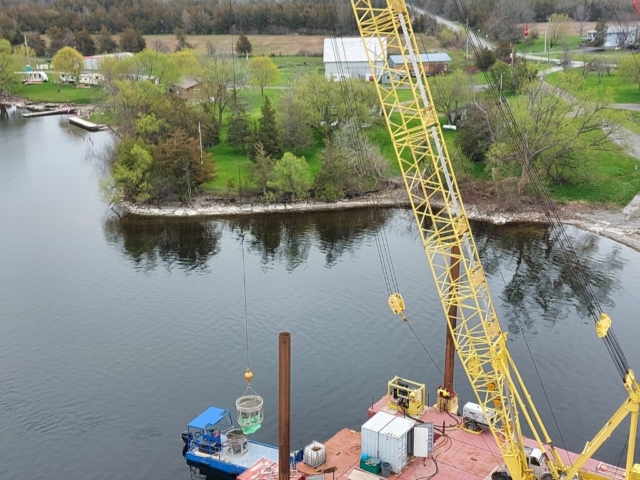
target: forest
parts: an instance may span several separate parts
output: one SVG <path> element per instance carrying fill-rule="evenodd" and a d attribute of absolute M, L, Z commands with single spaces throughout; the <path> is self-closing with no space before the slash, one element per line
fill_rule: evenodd
<path fill-rule="evenodd" d="M 142 34 L 170 34 L 179 29 L 187 34 L 224 34 L 240 32 L 247 34 L 357 34 L 349 0 L 284 0 L 280 1 L 194 0 L 0 0 L 0 35 L 14 44 L 21 41 L 23 32 L 45 33 L 50 27 L 79 31 L 85 29 L 95 35 L 102 29 L 117 34 L 132 28 Z M 546 22 L 551 14 L 566 14 L 578 22 L 595 21 L 599 19 L 622 21 L 628 15 L 635 15 L 631 2 L 624 0 L 464 0 L 465 12 L 470 27 L 486 29 L 488 34 L 497 39 L 505 34 L 503 30 L 525 22 Z M 410 8 L 422 8 L 455 20 L 459 17 L 452 0 L 418 0 L 407 3 Z"/>

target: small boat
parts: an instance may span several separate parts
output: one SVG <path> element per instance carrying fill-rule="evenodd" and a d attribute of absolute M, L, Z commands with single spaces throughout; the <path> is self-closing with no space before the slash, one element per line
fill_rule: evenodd
<path fill-rule="evenodd" d="M 276 447 L 247 439 L 246 435 L 241 429 L 234 426 L 230 411 L 215 407 L 210 407 L 189 423 L 186 431 L 182 433 L 182 439 L 185 444 L 183 451 L 187 464 L 198 469 L 202 475 L 213 475 L 235 477 L 243 472 L 264 458 L 276 463 L 278 462 L 278 448 Z"/>

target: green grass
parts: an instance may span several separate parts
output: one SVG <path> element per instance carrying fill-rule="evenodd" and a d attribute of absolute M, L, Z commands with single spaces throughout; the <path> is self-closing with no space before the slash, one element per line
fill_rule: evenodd
<path fill-rule="evenodd" d="M 316 57 L 302 56 L 275 56 L 269 58 L 278 66 L 279 76 L 278 80 L 275 84 L 275 86 L 285 86 L 290 84 L 290 82 L 298 76 L 307 72 L 320 73 L 324 73 L 324 64 L 321 56 Z"/>
<path fill-rule="evenodd" d="M 537 40 L 535 40 L 532 45 L 526 45 L 522 42 L 516 44 L 516 50 L 520 53 L 525 53 L 540 54 L 545 52 L 545 39 L 544 32 L 542 32 Z M 579 44 L 582 40 L 579 35 L 572 35 L 568 36 L 563 36 L 560 40 L 558 44 L 553 46 L 553 48 L 549 48 L 549 40 L 547 37 L 547 48 L 551 54 L 557 53 L 560 54 L 563 50 L 563 44 L 567 43 L 570 49 L 573 50 L 577 49 Z"/>
<path fill-rule="evenodd" d="M 21 85 L 11 93 L 17 97 L 22 97 L 34 102 L 46 102 L 88 104 L 98 102 L 104 98 L 104 90 L 101 88 L 76 88 L 72 86 L 60 85 L 56 85 L 51 78 L 50 81 L 39 85 Z"/>
<path fill-rule="evenodd" d="M 626 205 L 640 190 L 640 172 L 635 171 L 636 166 L 640 164 L 639 161 L 629 156 L 620 148 L 616 148 L 613 152 L 594 152 L 590 154 L 585 169 L 590 174 L 586 180 L 580 182 L 566 185 L 553 185 L 549 187 L 554 199 L 561 201 L 586 201 L 592 203 L 606 203 L 620 205 Z"/>
<path fill-rule="evenodd" d="M 256 119 L 260 117 L 260 110 L 264 101 L 259 88 L 245 88 L 239 94 L 239 98 L 240 98 L 247 102 L 248 112 L 252 118 Z M 265 88 L 264 93 L 268 97 L 275 109 L 275 104 L 279 99 L 283 93 L 284 89 L 269 88 Z"/>
<path fill-rule="evenodd" d="M 595 72 L 589 73 L 584 82 L 583 86 L 583 90 L 599 90 L 610 89 L 613 95 L 613 99 L 614 103 L 640 103 L 640 91 L 637 84 L 630 84 L 623 81 L 617 72 L 613 71 L 609 76 L 605 74 L 600 84 L 598 84 L 598 79 Z M 558 84 L 559 79 L 563 72 L 557 72 L 544 77 L 548 82 L 554 85 Z"/>

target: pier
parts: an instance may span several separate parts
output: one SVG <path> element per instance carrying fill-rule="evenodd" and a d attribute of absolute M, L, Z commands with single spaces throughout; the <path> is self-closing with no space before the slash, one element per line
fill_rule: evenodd
<path fill-rule="evenodd" d="M 106 125 L 93 123 L 82 119 L 79 117 L 74 116 L 69 118 L 69 123 L 83 129 L 94 132 L 104 129 Z"/>

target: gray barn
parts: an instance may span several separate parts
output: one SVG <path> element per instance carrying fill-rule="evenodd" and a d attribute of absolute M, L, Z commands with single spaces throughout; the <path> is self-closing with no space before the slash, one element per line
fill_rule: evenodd
<path fill-rule="evenodd" d="M 376 67 L 383 67 L 386 56 L 386 38 L 379 39 L 374 37 L 366 39 L 366 51 L 362 39 L 358 37 L 350 37 L 348 38 L 328 38 L 324 39 L 324 48 L 323 59 L 325 67 L 325 77 L 337 80 L 350 77 L 354 78 L 371 79 L 371 73 L 367 55 L 367 50 Z"/>

